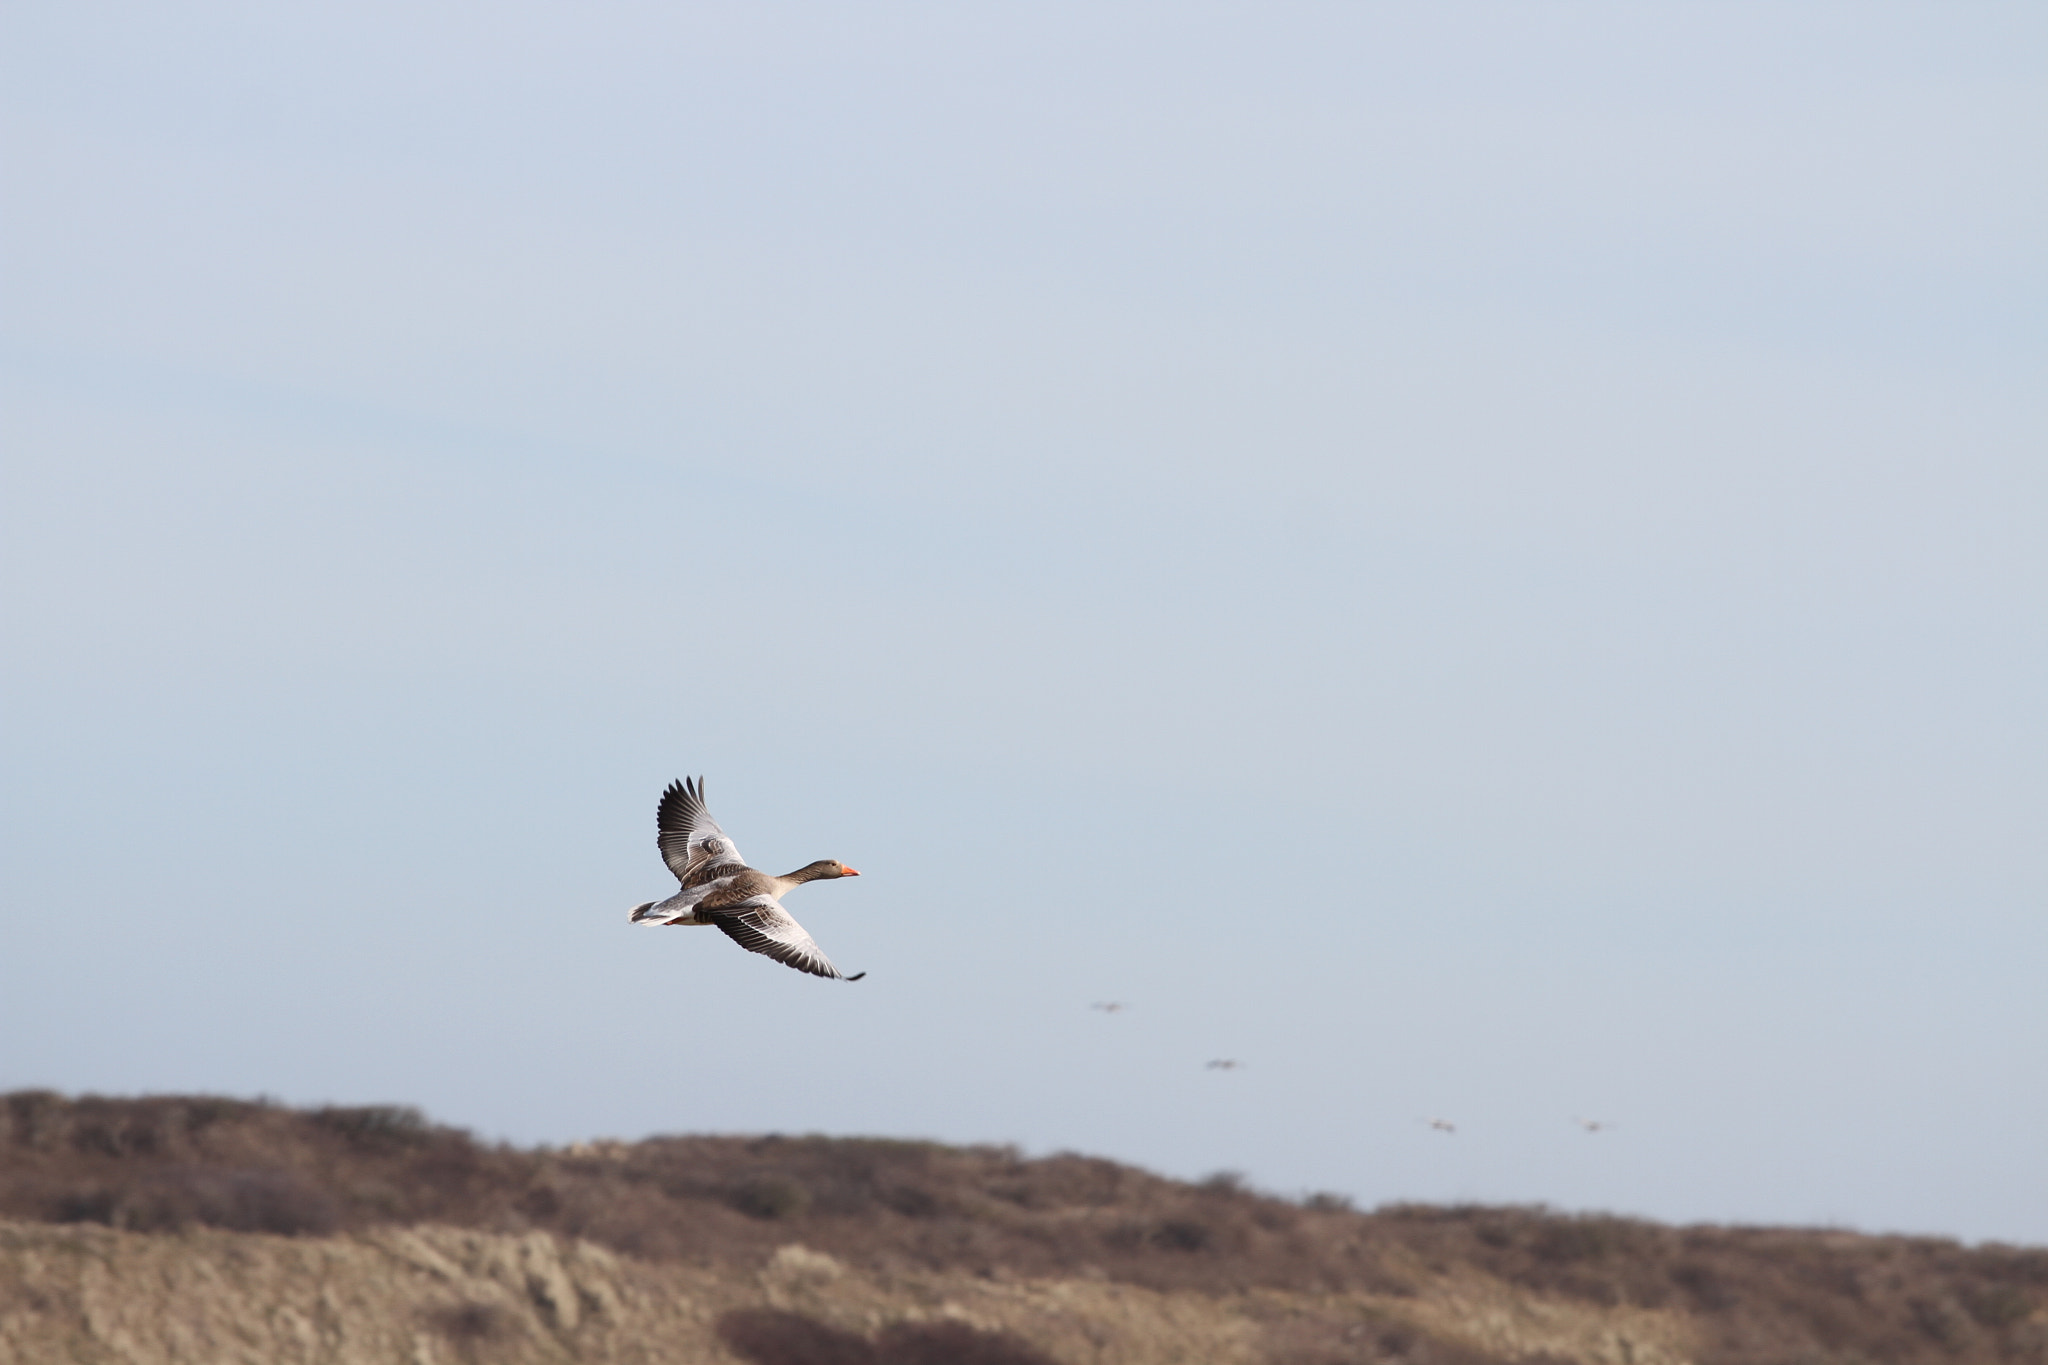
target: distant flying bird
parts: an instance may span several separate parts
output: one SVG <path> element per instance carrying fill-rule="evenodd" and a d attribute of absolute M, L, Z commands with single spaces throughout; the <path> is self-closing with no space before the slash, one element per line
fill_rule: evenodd
<path fill-rule="evenodd" d="M 1589 1134 L 1613 1129 L 1616 1125 L 1609 1121 L 1594 1120 L 1575 1117 L 1572 1121 Z"/>
<path fill-rule="evenodd" d="M 1110 1014 L 1122 1012 L 1130 1007 L 1126 1003 L 1120 1002 L 1097 1002 L 1091 1005 L 1091 1009 Z"/>
<path fill-rule="evenodd" d="M 1439 1118 L 1431 1118 L 1425 1121 L 1431 1129 L 1447 1134 L 1455 1134 L 1456 1130 L 1455 1124 L 1447 1119 Z"/>
<path fill-rule="evenodd" d="M 820 860 L 779 878 L 749 867 L 704 805 L 703 779 L 672 783 L 663 793 L 657 812 L 658 849 L 683 889 L 664 901 L 641 903 L 631 911 L 632 923 L 651 925 L 713 925 L 749 951 L 760 953 L 801 971 L 832 979 L 859 980 L 866 972 L 847 977 L 827 959 L 809 934 L 783 909 L 779 898 L 806 882 L 860 875 L 857 871 L 835 860 Z"/>
<path fill-rule="evenodd" d="M 1206 1069 L 1227 1071 L 1238 1069 L 1244 1064 L 1235 1059 L 1215 1059 L 1206 1062 Z"/>

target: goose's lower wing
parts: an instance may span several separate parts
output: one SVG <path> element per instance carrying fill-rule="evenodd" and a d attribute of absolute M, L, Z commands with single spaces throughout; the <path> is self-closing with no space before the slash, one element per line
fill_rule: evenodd
<path fill-rule="evenodd" d="M 810 935 L 771 897 L 761 895 L 739 904 L 714 910 L 699 909 L 698 913 L 747 950 L 765 955 L 792 968 L 822 977 L 853 981 L 867 975 L 863 972 L 848 976 L 838 970 L 824 955 Z"/>

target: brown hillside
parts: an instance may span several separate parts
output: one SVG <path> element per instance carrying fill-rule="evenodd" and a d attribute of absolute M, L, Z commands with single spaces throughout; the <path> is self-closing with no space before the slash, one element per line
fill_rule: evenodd
<path fill-rule="evenodd" d="M 701 1300 L 702 1354 L 575 1346 L 546 1293 L 413 1300 L 391 1287 L 411 1326 L 390 1339 L 418 1358 L 417 1337 L 452 1359 L 711 1359 L 794 1365 L 1229 1358 L 1320 1365 L 1342 1361 L 1691 1360 L 1702 1363 L 2048 1361 L 2048 1251 L 1815 1231 L 1690 1227 L 1528 1209 L 1395 1207 L 1364 1214 L 1326 1197 L 1298 1203 L 1256 1193 L 1225 1177 L 1193 1185 L 1073 1154 L 1026 1161 L 1012 1150 L 864 1139 L 679 1137 L 547 1151 L 491 1146 L 399 1107 L 309 1110 L 210 1098 L 96 1099 L 24 1091 L 0 1099 L 0 1219 L 14 1220 L 15 1292 L 0 1281 L 0 1344 L 36 1313 L 86 1322 L 87 1279 L 48 1278 L 52 1245 L 140 1266 L 244 1244 L 285 1265 L 295 1244 L 336 1248 L 321 1264 L 372 1266 L 398 1228 L 445 1240 L 439 1263 L 483 1286 L 527 1283 L 487 1268 L 541 1255 L 606 1267 L 596 1299 L 659 1305 L 670 1291 Z M 1133 1343 L 1185 1330 L 1210 1344 L 1152 1356 Z M 931 1297 L 985 1303 L 979 1318 L 931 1317 Z M 1068 1308 L 1006 1310 L 1058 1289 Z M 576 1327 L 594 1343 L 598 1313 Z M 37 1232 L 20 1224 L 86 1225 Z"/>

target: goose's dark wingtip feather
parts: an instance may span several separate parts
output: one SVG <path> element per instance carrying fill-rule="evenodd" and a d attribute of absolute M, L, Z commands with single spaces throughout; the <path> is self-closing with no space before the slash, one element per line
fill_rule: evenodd
<path fill-rule="evenodd" d="M 673 781 L 664 789 L 657 807 L 657 828 L 664 832 L 675 831 L 687 834 L 700 818 L 705 816 L 701 777 L 695 781 L 686 778 Z"/>
<path fill-rule="evenodd" d="M 671 809 L 678 800 L 685 798 L 689 795 L 686 785 L 682 780 L 673 781 L 663 790 L 658 804 L 657 817 L 659 822 L 661 814 Z"/>
<path fill-rule="evenodd" d="M 858 981 L 862 979 L 868 974 L 865 970 L 861 972 L 842 978 L 849 982 Z"/>

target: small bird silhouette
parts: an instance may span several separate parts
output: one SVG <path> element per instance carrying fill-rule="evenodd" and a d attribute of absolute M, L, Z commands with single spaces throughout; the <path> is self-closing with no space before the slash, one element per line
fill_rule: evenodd
<path fill-rule="evenodd" d="M 1227 1071 L 1238 1069 L 1244 1064 L 1235 1059 L 1214 1059 L 1206 1062 L 1206 1069 Z"/>
<path fill-rule="evenodd" d="M 1448 1134 L 1455 1134 L 1457 1130 L 1454 1123 L 1446 1119 L 1438 1117 L 1429 1119 L 1425 1121 L 1432 1130 Z"/>
<path fill-rule="evenodd" d="M 1616 1125 L 1608 1121 L 1596 1120 L 1581 1118 L 1574 1118 L 1573 1122 L 1590 1134 L 1613 1129 Z"/>
<path fill-rule="evenodd" d="M 1091 1005 L 1091 1009 L 1110 1014 L 1121 1013 L 1130 1007 L 1125 1002 L 1097 1002 Z"/>

